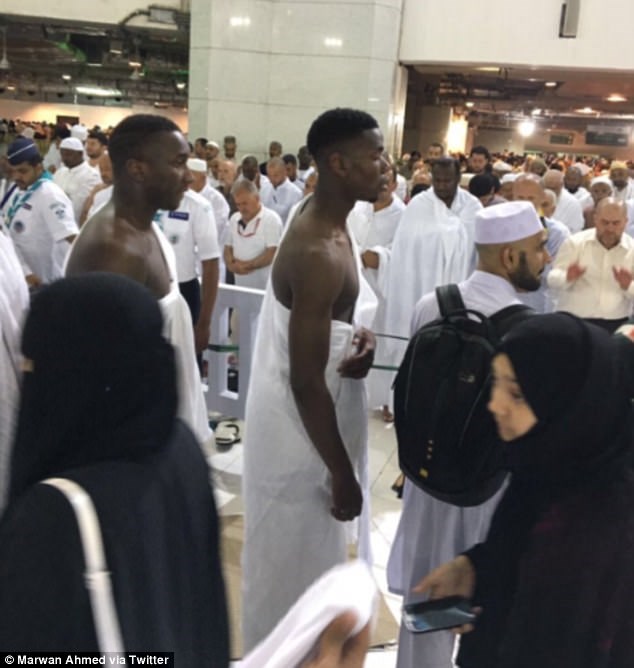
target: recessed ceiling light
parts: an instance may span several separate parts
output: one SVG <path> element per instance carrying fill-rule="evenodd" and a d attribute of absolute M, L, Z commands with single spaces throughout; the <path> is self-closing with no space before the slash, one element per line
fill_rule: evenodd
<path fill-rule="evenodd" d="M 70 81 L 72 79 L 71 75 L 67 74 L 62 74 L 61 78 L 66 81 Z"/>
<path fill-rule="evenodd" d="M 473 101 L 467 101 L 465 104 L 466 107 L 469 108 L 473 108 L 475 104 Z"/>
<path fill-rule="evenodd" d="M 575 112 L 585 114 L 590 114 L 595 113 L 595 109 L 594 111 L 591 107 L 583 107 L 585 108 L 580 108 L 575 110 Z"/>
<path fill-rule="evenodd" d="M 549 82 L 545 82 L 545 87 L 553 88 L 558 86 L 558 82 L 554 81 L 547 81 Z"/>
<path fill-rule="evenodd" d="M 607 101 L 612 102 L 623 102 L 627 101 L 627 97 L 626 99 L 622 94 L 613 93 L 606 98 Z"/>
<path fill-rule="evenodd" d="M 478 71 L 487 72 L 498 72 L 500 68 L 495 66 L 483 66 L 481 67 L 474 68 Z"/>

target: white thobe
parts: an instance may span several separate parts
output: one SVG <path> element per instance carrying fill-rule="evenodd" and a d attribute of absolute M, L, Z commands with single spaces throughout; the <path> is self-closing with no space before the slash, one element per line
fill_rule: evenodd
<path fill-rule="evenodd" d="M 87 161 L 85 161 L 70 169 L 65 166 L 60 167 L 55 173 L 53 179 L 56 184 L 65 192 L 72 202 L 75 220 L 79 220 L 86 200 L 92 191 L 94 187 L 101 183 L 101 178 L 99 173 L 95 168 L 91 167 Z"/>
<path fill-rule="evenodd" d="M 405 603 L 423 599 L 420 595 L 412 594 L 413 587 L 429 572 L 485 538 L 493 512 L 503 493 L 503 488 L 486 502 L 475 507 L 458 507 L 436 499 L 406 480 L 403 498 L 403 510 L 389 557 L 387 570 L 388 586 L 391 592 L 402 595 Z M 451 668 L 455 637 L 451 631 L 422 634 L 411 633 L 401 625 L 398 650 L 397 668 L 411 668 L 418 665 L 427 668 Z M 466 307 L 490 316 L 508 306 L 520 303 L 512 285 L 501 277 L 477 270 L 467 280 L 458 284 Z M 415 306 L 411 323 L 411 334 L 425 324 L 438 318 L 440 314 L 435 292 L 424 296 Z"/>
<path fill-rule="evenodd" d="M 631 199 L 634 199 L 634 181 L 631 179 L 629 179 L 628 183 L 623 189 L 619 190 L 614 186 L 612 195 L 616 200 L 624 202 Z"/>
<path fill-rule="evenodd" d="M 260 195 L 261 201 L 264 206 L 276 212 L 280 217 L 283 223 L 286 224 L 289 212 L 297 202 L 301 201 L 303 197 L 303 192 L 296 186 L 291 183 L 287 178 L 279 186 L 274 187 L 271 182 L 261 184 Z"/>
<path fill-rule="evenodd" d="M 583 209 L 579 201 L 565 189 L 562 189 L 557 201 L 557 205 L 553 214 L 553 218 L 565 224 L 572 233 L 578 232 L 583 229 L 584 225 Z"/>
<path fill-rule="evenodd" d="M 378 334 L 384 334 L 389 328 L 386 319 L 386 298 L 392 244 L 405 208 L 404 204 L 398 197 L 394 196 L 390 205 L 378 211 L 374 211 L 373 204 L 366 202 L 358 202 L 349 215 L 348 220 L 349 228 L 361 252 L 368 250 L 375 252 L 379 258 L 379 265 L 377 269 L 367 267 L 363 268 L 363 275 L 378 298 L 378 308 L 371 329 Z M 392 374 L 382 369 L 372 369 L 367 380 L 370 407 L 379 407 L 391 404 L 390 394 L 392 379 Z M 377 337 L 375 364 L 387 364 L 387 353 L 383 337 Z"/>
<path fill-rule="evenodd" d="M 474 264 L 474 234 L 475 216 L 482 206 L 478 199 L 462 189 L 458 189 L 450 208 L 434 194 L 431 188 L 412 199 L 405 210 L 393 242 L 386 298 L 386 322 L 389 328 L 388 334 L 409 338 L 411 318 L 414 306 L 422 296 L 438 286 L 462 281 L 470 274 Z M 406 342 L 388 341 L 388 363 L 395 367 L 399 365 L 405 350 Z"/>
<path fill-rule="evenodd" d="M 585 188 L 581 186 L 577 189 L 575 193 L 570 193 L 575 197 L 582 207 L 582 212 L 586 207 L 594 205 L 593 199 L 589 191 Z"/>

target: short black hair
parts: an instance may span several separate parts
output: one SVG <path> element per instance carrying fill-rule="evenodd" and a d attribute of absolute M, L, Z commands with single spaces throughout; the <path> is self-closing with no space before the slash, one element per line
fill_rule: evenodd
<path fill-rule="evenodd" d="M 471 149 L 470 156 L 472 156 L 475 154 L 484 155 L 486 158 L 489 162 L 491 158 L 489 150 L 484 146 L 480 145 L 479 145 L 477 146 L 476 146 Z"/>
<path fill-rule="evenodd" d="M 160 133 L 180 132 L 180 128 L 171 120 L 163 116 L 148 114 L 136 114 L 127 117 L 118 124 L 113 131 L 109 143 L 109 153 L 112 163 L 114 173 L 122 173 L 128 160 L 134 158 L 140 160 L 143 156 L 143 150 L 151 141 L 153 136 Z"/>
<path fill-rule="evenodd" d="M 195 144 L 201 144 L 205 147 L 208 141 L 207 138 L 203 137 L 200 137 L 195 140 Z"/>
<path fill-rule="evenodd" d="M 70 130 L 65 124 L 59 124 L 55 126 L 53 133 L 53 138 L 56 139 L 56 138 L 63 139 L 70 137 Z"/>
<path fill-rule="evenodd" d="M 307 144 L 309 152 L 317 162 L 324 159 L 324 152 L 332 145 L 358 137 L 365 131 L 379 128 L 378 123 L 370 114 L 363 111 L 347 108 L 335 108 L 322 113 L 312 124 L 307 135 Z"/>
<path fill-rule="evenodd" d="M 431 165 L 432 175 L 435 168 L 447 169 L 453 169 L 455 172 L 457 177 L 460 177 L 461 172 L 459 162 L 453 158 L 447 157 L 432 160 Z"/>
<path fill-rule="evenodd" d="M 88 133 L 88 138 L 99 140 L 97 141 L 104 146 L 108 146 L 108 139 L 104 133 L 96 130 L 93 130 Z"/>
<path fill-rule="evenodd" d="M 472 177 L 469 182 L 468 187 L 469 192 L 476 197 L 481 197 L 490 194 L 495 187 L 495 182 L 492 176 L 486 173 L 478 174 Z"/>
<path fill-rule="evenodd" d="M 297 165 L 297 161 L 296 157 L 292 154 L 283 154 L 282 158 L 285 164 L 290 164 Z"/>
<path fill-rule="evenodd" d="M 439 147 L 444 154 L 444 145 L 439 142 L 431 142 L 429 146 L 430 148 L 433 147 Z"/>
<path fill-rule="evenodd" d="M 410 198 L 412 198 L 421 193 L 429 189 L 431 185 L 427 184 L 419 183 L 413 186 L 410 194 Z"/>

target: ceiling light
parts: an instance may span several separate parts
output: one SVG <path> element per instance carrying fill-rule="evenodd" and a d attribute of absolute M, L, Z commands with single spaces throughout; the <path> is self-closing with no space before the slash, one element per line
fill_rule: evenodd
<path fill-rule="evenodd" d="M 185 89 L 187 85 L 185 82 L 177 82 L 176 84 L 176 88 L 181 91 Z"/>
<path fill-rule="evenodd" d="M 339 48 L 343 45 L 343 41 L 339 38 L 335 37 L 326 37 L 324 40 L 324 44 L 326 47 L 333 48 Z"/>
<path fill-rule="evenodd" d="M 235 16 L 230 18 L 230 25 L 233 27 L 249 27 L 251 23 L 251 20 L 249 16 Z"/>
<path fill-rule="evenodd" d="M 547 81 L 549 82 L 545 82 L 545 87 L 553 88 L 557 87 L 558 83 L 559 82 L 553 81 Z"/>
<path fill-rule="evenodd" d="M 104 97 L 119 97 L 123 95 L 120 90 L 112 88 L 104 88 L 96 86 L 76 86 L 75 91 L 76 93 L 85 95 L 89 96 Z"/>
<path fill-rule="evenodd" d="M 591 114 L 596 112 L 590 107 L 585 107 L 583 108 L 575 109 L 575 112 L 585 114 Z"/>
<path fill-rule="evenodd" d="M 535 122 L 531 120 L 525 120 L 520 122 L 518 126 L 518 130 L 521 136 L 525 137 L 529 137 L 534 133 L 536 126 Z"/>
<path fill-rule="evenodd" d="M 131 59 L 128 64 L 129 64 L 130 67 L 135 68 L 139 68 L 143 65 L 142 64 L 139 59 Z"/>
<path fill-rule="evenodd" d="M 607 101 L 612 102 L 625 102 L 628 100 L 623 95 L 615 93 L 609 95 L 606 99 Z"/>
<path fill-rule="evenodd" d="M 531 113 L 533 116 L 537 116 L 537 115 L 541 114 L 542 110 L 543 109 L 538 108 L 534 108 Z"/>
<path fill-rule="evenodd" d="M 469 108 L 473 108 L 475 104 L 473 101 L 467 101 L 465 104 L 466 107 Z"/>
<path fill-rule="evenodd" d="M 72 76 L 68 74 L 62 74 L 61 77 L 64 81 L 70 81 L 72 78 Z"/>
<path fill-rule="evenodd" d="M 15 91 L 16 89 L 15 85 L 8 85 L 7 88 L 8 91 Z"/>
<path fill-rule="evenodd" d="M 478 67 L 474 68 L 478 71 L 485 72 L 497 72 L 499 71 L 499 67 L 493 66 L 483 66 L 482 67 Z"/>

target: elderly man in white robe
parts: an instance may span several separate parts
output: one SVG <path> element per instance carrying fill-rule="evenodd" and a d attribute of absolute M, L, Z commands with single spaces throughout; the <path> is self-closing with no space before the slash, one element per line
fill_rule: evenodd
<path fill-rule="evenodd" d="M 459 188 L 460 174 L 458 162 L 450 158 L 442 158 L 435 161 L 432 168 L 432 188 L 414 197 L 406 208 L 393 242 L 386 298 L 386 322 L 389 326 L 388 334 L 409 338 L 411 319 L 414 306 L 423 295 L 433 290 L 436 286 L 465 280 L 474 268 L 475 258 L 473 231 L 475 216 L 482 208 L 480 201 L 465 190 Z M 389 340 L 387 361 L 393 366 L 399 366 L 407 343 Z"/>
<path fill-rule="evenodd" d="M 553 218 L 564 224 L 573 234 L 583 229 L 584 225 L 583 209 L 581 203 L 577 200 L 575 196 L 569 193 L 564 186 L 564 173 L 558 170 L 548 170 L 544 175 L 542 181 L 544 188 L 552 190 L 557 196 L 557 205 L 553 214 Z"/>
<path fill-rule="evenodd" d="M 387 288 L 392 244 L 406 205 L 396 194 L 397 182 L 397 169 L 392 164 L 388 174 L 389 182 L 381 192 L 376 202 L 357 202 L 348 217 L 349 228 L 360 250 L 364 276 L 378 299 L 378 307 L 371 329 L 376 333 L 385 333 L 389 325 L 385 322 L 386 308 L 385 296 Z M 393 417 L 389 408 L 392 377 L 390 373 L 380 369 L 373 369 L 368 376 L 369 407 L 373 408 L 381 407 L 384 420 L 391 421 Z M 379 364 L 385 356 L 383 340 L 378 337 L 375 358 Z"/>
<path fill-rule="evenodd" d="M 550 259 L 546 246 L 548 234 L 530 202 L 509 202 L 480 210 L 475 219 L 475 241 L 478 253 L 478 266 L 471 276 L 457 285 L 466 307 L 477 311 L 488 317 L 509 306 L 519 303 L 517 291 L 536 291 L 541 285 L 540 276 Z M 422 598 L 412 590 L 423 576 L 439 565 L 484 539 L 494 510 L 503 492 L 503 488 L 479 506 L 459 507 L 436 499 L 406 480 L 403 501 L 403 510 L 388 562 L 387 574 L 390 591 L 402 595 L 406 604 Z M 427 634 L 414 634 L 401 626 L 397 663 L 397 668 L 452 668 L 455 637 L 450 630 Z M 432 290 L 412 308 L 411 333 L 440 316 L 436 295 Z"/>

